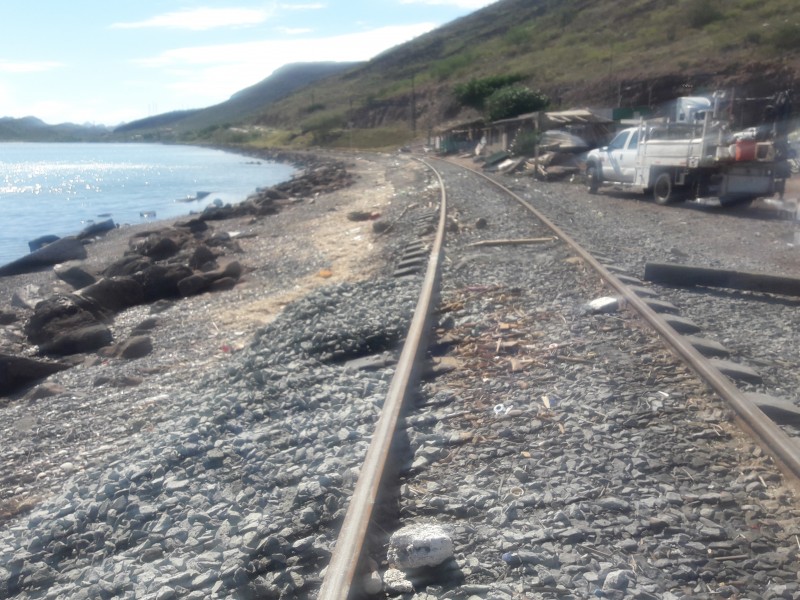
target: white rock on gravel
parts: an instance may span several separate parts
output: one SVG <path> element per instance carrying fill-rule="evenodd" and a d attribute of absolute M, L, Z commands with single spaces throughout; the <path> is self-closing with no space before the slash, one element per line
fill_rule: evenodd
<path fill-rule="evenodd" d="M 398 568 L 404 570 L 422 567 L 439 565 L 453 556 L 453 543 L 451 538 L 443 528 L 434 524 L 415 524 L 404 527 L 392 534 L 387 555 L 389 562 Z"/>

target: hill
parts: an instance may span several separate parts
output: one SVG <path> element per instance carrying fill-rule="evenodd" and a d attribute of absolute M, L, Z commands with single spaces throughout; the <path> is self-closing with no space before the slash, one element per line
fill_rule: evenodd
<path fill-rule="evenodd" d="M 281 67 L 259 83 L 238 92 L 225 102 L 203 109 L 168 113 L 131 122 L 115 129 L 115 133 L 140 134 L 146 137 L 154 135 L 164 136 L 171 133 L 184 139 L 208 136 L 221 128 L 230 128 L 246 122 L 248 118 L 258 114 L 271 104 L 323 79 L 352 68 L 360 63 L 319 62 L 317 63 L 294 63 Z"/>
<path fill-rule="evenodd" d="M 624 3 L 607 0 L 503 0 L 385 53 L 360 68 L 314 86 L 317 97 L 326 98 L 325 123 L 319 114 L 315 124 L 300 108 L 309 91 L 300 96 L 292 96 L 265 109 L 256 123 L 277 127 L 290 123 L 299 129 L 349 124 L 357 130 L 379 127 L 412 135 L 454 119 L 475 116 L 455 101 L 454 86 L 469 80 L 503 73 L 520 75 L 523 83 L 548 95 L 554 108 L 581 106 L 629 107 L 654 105 L 679 96 L 735 86 L 738 96 L 767 96 L 781 90 L 796 88 L 800 71 L 800 23 L 793 3 L 788 0 L 640 0 Z"/>
<path fill-rule="evenodd" d="M 502 0 L 387 52 L 358 68 L 320 82 L 267 107 L 254 120 L 252 125 L 293 131 L 284 138 L 292 143 L 319 143 L 369 145 L 400 143 L 449 121 L 480 116 L 458 104 L 452 91 L 460 83 L 497 74 L 517 74 L 525 85 L 549 95 L 553 109 L 581 106 L 625 107 L 652 106 L 678 96 L 734 87 L 738 96 L 766 96 L 798 86 L 800 71 L 800 23 L 793 0 L 637 0 L 625 3 L 606 0 Z M 310 97 L 325 100 L 310 105 Z"/>
<path fill-rule="evenodd" d="M 0 121 L 0 141 L 61 142 L 106 141 L 110 136 L 112 131 L 104 126 L 86 125 L 80 125 L 69 123 L 64 123 L 56 125 L 50 125 L 35 117 L 25 117 L 21 118 L 3 117 Z"/>
<path fill-rule="evenodd" d="M 514 0 L 501 0 L 386 52 L 363 64 L 315 63 L 288 65 L 256 85 L 241 91 L 223 103 L 200 110 L 165 114 L 131 123 L 117 130 L 116 136 L 195 142 L 249 144 L 259 146 L 296 146 L 323 145 L 363 147 L 388 147 L 403 144 L 445 124 L 481 117 L 481 113 L 459 102 L 454 92 L 459 84 L 505 74 L 549 97 L 551 109 L 582 107 L 651 107 L 683 95 L 697 94 L 718 89 L 734 89 L 737 97 L 767 97 L 784 90 L 800 89 L 800 21 L 794 0 Z"/>

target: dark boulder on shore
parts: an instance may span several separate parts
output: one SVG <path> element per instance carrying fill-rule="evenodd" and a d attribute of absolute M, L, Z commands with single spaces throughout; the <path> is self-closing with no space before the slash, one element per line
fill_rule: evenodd
<path fill-rule="evenodd" d="M 29 252 L 33 253 L 34 252 L 49 244 L 51 244 L 61 238 L 56 235 L 50 234 L 48 235 L 44 235 L 29 241 L 28 244 L 29 248 Z"/>
<path fill-rule="evenodd" d="M 76 237 L 81 240 L 83 240 L 102 235 L 116 228 L 117 226 L 113 220 L 109 218 L 103 221 L 96 223 L 91 223 L 78 233 Z"/>
<path fill-rule="evenodd" d="M 85 259 L 88 253 L 80 239 L 104 233 L 116 227 L 111 219 L 86 228 L 77 236 L 58 239 L 22 259 L 0 268 L 0 275 L 21 273 L 57 264 L 56 275 L 76 289 L 75 293 L 54 295 L 36 303 L 30 302 L 28 310 L 34 311 L 23 328 L 28 342 L 37 345 L 41 354 L 66 355 L 93 352 L 106 347 L 111 356 L 134 355 L 152 350 L 144 339 L 137 339 L 131 350 L 123 352 L 120 346 L 111 346 L 113 339 L 108 324 L 116 314 L 130 306 L 163 302 L 201 293 L 228 290 L 237 285 L 245 270 L 240 261 L 222 257 L 243 252 L 234 236 L 224 232 L 215 232 L 208 222 L 235 217 L 258 217 L 278 212 L 281 207 L 321 193 L 331 192 L 351 184 L 354 178 L 341 162 L 307 162 L 305 171 L 291 180 L 270 188 L 259 190 L 238 205 L 213 205 L 202 213 L 164 228 L 150 230 L 130 236 L 126 253 L 97 274 L 72 261 Z"/>
<path fill-rule="evenodd" d="M 104 356 L 130 360 L 144 357 L 151 353 L 153 349 L 152 339 L 146 335 L 135 335 L 119 343 L 104 348 L 100 353 Z"/>
<path fill-rule="evenodd" d="M 41 354 L 46 355 L 67 356 L 75 354 L 82 354 L 95 351 L 111 343 L 113 339 L 112 333 L 107 326 L 99 323 L 93 325 L 66 330 L 58 335 L 53 339 L 40 345 L 39 350 Z"/>
<path fill-rule="evenodd" d="M 124 309 L 141 303 L 144 298 L 143 285 L 132 276 L 101 278 L 91 284 L 81 289 L 75 294 L 83 300 L 89 300 L 97 307 L 96 311 L 112 316 Z"/>
<path fill-rule="evenodd" d="M 133 275 L 135 280 L 141 283 L 144 295 L 142 303 L 151 303 L 158 300 L 165 299 L 177 298 L 183 295 L 180 291 L 179 282 L 193 274 L 193 270 L 186 264 L 154 264 Z"/>
<path fill-rule="evenodd" d="M 128 276 L 141 271 L 152 265 L 153 261 L 146 257 L 136 254 L 127 254 L 112 263 L 103 270 L 102 274 L 107 277 L 124 276 Z"/>
<path fill-rule="evenodd" d="M 0 267 L 0 277 L 15 275 L 37 271 L 50 266 L 72 260 L 81 260 L 87 258 L 87 254 L 84 244 L 76 237 L 71 236 L 60 238 L 53 242 L 44 246 L 29 254 Z"/>
<path fill-rule="evenodd" d="M 110 218 L 97 223 L 91 222 L 78 233 L 73 236 L 60 237 L 52 234 L 43 235 L 27 242 L 31 253 L 0 268 L 0 275 L 12 275 L 29 272 L 44 267 L 75 259 L 85 259 L 87 255 L 83 246 L 87 241 L 104 234 L 117 228 L 119 226 Z M 11 272 L 12 264 L 15 271 Z"/>
<path fill-rule="evenodd" d="M 38 303 L 32 315 L 25 325 L 25 334 L 30 342 L 38 345 L 40 354 L 67 355 L 91 352 L 111 342 L 112 335 L 107 325 L 76 296 L 57 294 Z"/>
<path fill-rule="evenodd" d="M 14 392 L 59 371 L 67 369 L 70 365 L 57 362 L 48 362 L 31 358 L 0 353 L 0 396 Z"/>
<path fill-rule="evenodd" d="M 191 239 L 191 235 L 187 232 L 175 227 L 171 227 L 152 232 L 147 232 L 140 236 L 134 236 L 131 240 L 130 245 L 133 252 L 156 261 L 165 260 L 175 256 Z"/>
<path fill-rule="evenodd" d="M 75 289 L 81 289 L 96 282 L 97 277 L 83 266 L 79 261 L 71 261 L 66 263 L 61 263 L 55 266 L 53 270 L 55 275 L 60 279 L 71 286 Z"/>

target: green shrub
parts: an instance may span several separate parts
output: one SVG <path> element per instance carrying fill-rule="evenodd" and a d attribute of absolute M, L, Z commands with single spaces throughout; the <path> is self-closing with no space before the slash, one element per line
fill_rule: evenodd
<path fill-rule="evenodd" d="M 511 74 L 506 75 L 497 75 L 479 79 L 473 78 L 467 82 L 455 86 L 454 91 L 456 98 L 461 105 L 471 107 L 479 110 L 483 110 L 487 99 L 499 89 L 509 86 L 522 80 L 522 76 Z"/>
<path fill-rule="evenodd" d="M 494 121 L 514 117 L 519 115 L 544 109 L 549 103 L 549 98 L 540 92 L 535 92 L 524 86 L 507 86 L 497 90 L 486 100 L 485 105 L 486 114 L 489 120 Z"/>
<path fill-rule="evenodd" d="M 526 26 L 517 26 L 512 28 L 506 33 L 504 37 L 507 44 L 512 47 L 525 46 L 530 43 L 531 35 L 530 29 Z"/>
<path fill-rule="evenodd" d="M 570 7 L 561 7 L 555 14 L 558 25 L 563 30 L 572 23 L 574 19 L 577 14 L 577 11 Z"/>
<path fill-rule="evenodd" d="M 757 45 L 761 44 L 762 38 L 760 32 L 754 31 L 745 33 L 745 40 L 747 44 L 753 45 Z"/>
<path fill-rule="evenodd" d="M 430 71 L 433 77 L 440 81 L 445 80 L 462 71 L 471 68 L 476 59 L 475 55 L 470 52 L 463 52 L 458 54 L 436 61 L 430 66 Z"/>
<path fill-rule="evenodd" d="M 786 51 L 790 51 L 800 49 L 800 24 L 796 23 L 785 22 L 775 28 L 771 36 L 770 40 L 773 46 L 779 50 Z"/>
<path fill-rule="evenodd" d="M 345 126 L 345 120 L 342 114 L 321 114 L 310 118 L 302 123 L 302 134 L 311 133 L 315 144 L 323 144 L 328 143 L 342 135 L 340 130 Z"/>
<path fill-rule="evenodd" d="M 304 109 L 306 113 L 310 114 L 311 113 L 317 112 L 325 109 L 326 105 L 322 103 L 317 102 L 311 104 L 307 107 Z"/>
<path fill-rule="evenodd" d="M 694 29 L 702 29 L 708 25 L 722 18 L 723 14 L 717 7 L 716 3 L 712 0 L 692 0 L 689 4 L 687 13 L 688 25 Z"/>
<path fill-rule="evenodd" d="M 538 142 L 538 135 L 532 132 L 527 132 L 521 134 L 516 137 L 513 143 L 513 153 L 518 156 L 534 156 Z"/>

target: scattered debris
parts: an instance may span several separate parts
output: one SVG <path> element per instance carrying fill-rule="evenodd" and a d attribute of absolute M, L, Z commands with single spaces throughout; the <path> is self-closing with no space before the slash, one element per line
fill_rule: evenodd
<path fill-rule="evenodd" d="M 496 246 L 507 245 L 522 245 L 546 243 L 557 239 L 554 237 L 544 237 L 540 238 L 532 238 L 508 239 L 484 240 L 468 244 L 469 247 Z"/>
<path fill-rule="evenodd" d="M 583 312 L 595 314 L 604 313 L 610 313 L 618 311 L 621 307 L 623 302 L 623 299 L 616 297 L 602 297 L 593 300 L 585 304 L 582 308 Z"/>

